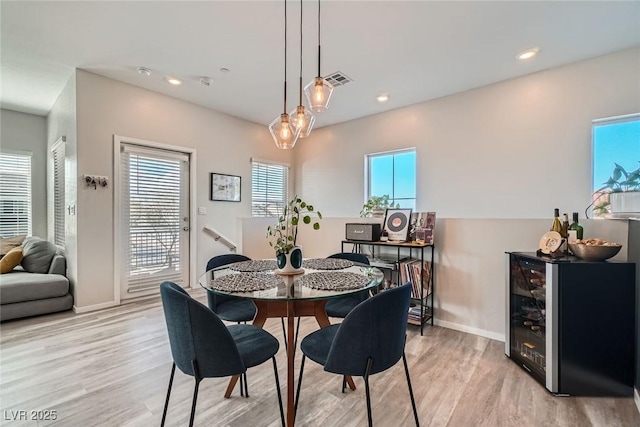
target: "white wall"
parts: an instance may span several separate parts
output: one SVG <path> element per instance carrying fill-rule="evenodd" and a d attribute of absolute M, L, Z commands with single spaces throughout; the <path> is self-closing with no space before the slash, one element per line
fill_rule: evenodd
<path fill-rule="evenodd" d="M 65 206 L 70 209 L 65 209 L 65 253 L 67 261 L 67 272 L 71 285 L 71 290 L 74 297 L 74 305 L 78 304 L 78 261 L 77 208 L 77 194 L 78 190 L 77 171 L 77 146 L 76 93 L 76 73 L 74 72 L 54 104 L 47 118 L 47 151 L 62 136 L 66 137 L 65 150 Z M 50 179 L 48 183 L 49 188 L 48 195 L 49 205 L 53 206 L 53 183 Z M 49 228 L 53 232 L 53 215 L 49 216 Z"/>
<path fill-rule="evenodd" d="M 434 210 L 442 218 L 549 218 L 557 206 L 562 212 L 583 211 L 590 201 L 591 163 L 591 121 L 594 119 L 640 112 L 640 48 L 635 48 L 396 110 L 316 130 L 296 146 L 296 191 L 317 206 L 322 207 L 326 216 L 357 216 L 364 201 L 364 158 L 366 154 L 416 146 L 417 156 L 417 209 L 421 211 Z M 338 92 L 332 102 L 341 101 Z"/>
<path fill-rule="evenodd" d="M 207 215 L 193 217 L 191 226 L 196 228 L 197 240 L 196 275 L 191 282 L 195 284 L 200 273 L 204 271 L 207 260 L 214 255 L 228 252 L 227 248 L 202 231 L 205 225 L 210 225 L 237 243 L 239 238 L 236 227 L 237 218 L 251 216 L 250 182 L 251 178 L 250 158 L 254 157 L 291 163 L 293 153 L 277 149 L 272 141 L 266 126 L 261 126 L 182 101 L 79 70 L 77 76 L 78 144 L 78 175 L 91 174 L 107 176 L 113 181 L 113 134 L 197 149 L 196 206 L 207 208 Z M 78 193 L 78 226 L 79 268 L 77 305 L 84 307 L 96 306 L 113 301 L 114 275 L 113 242 L 114 238 L 113 187 L 101 192 L 80 186 Z M 209 172 L 238 175 L 242 176 L 242 202 L 238 203 L 209 201 Z"/>
<path fill-rule="evenodd" d="M 47 239 L 47 214 L 46 169 L 47 165 L 46 122 L 45 117 L 2 109 L 0 113 L 0 150 L 18 150 L 32 153 L 31 169 L 32 173 L 32 234 Z"/>
<path fill-rule="evenodd" d="M 590 201 L 591 163 L 591 123 L 593 119 L 640 112 L 640 48 L 635 48 L 377 115 L 316 130 L 296 147 L 296 192 L 322 211 L 325 217 L 352 217 L 358 215 L 364 201 L 364 158 L 366 154 L 415 146 L 417 153 L 417 210 L 437 212 L 436 319 L 440 324 L 496 338 L 504 337 L 504 250 L 535 251 L 540 237 L 549 228 L 554 207 L 564 212 L 583 211 Z M 600 237 L 626 244 L 627 221 L 589 221 L 586 237 Z M 314 234 L 311 245 L 338 250 L 345 231 L 334 225 L 335 232 Z M 300 244 L 308 246 L 307 234 L 302 234 Z M 332 102 L 340 102 L 338 92 Z"/>

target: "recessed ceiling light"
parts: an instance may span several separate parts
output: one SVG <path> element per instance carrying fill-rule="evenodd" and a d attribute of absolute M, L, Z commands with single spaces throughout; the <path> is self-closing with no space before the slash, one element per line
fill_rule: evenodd
<path fill-rule="evenodd" d="M 137 70 L 138 73 L 143 75 L 150 76 L 151 74 L 151 70 L 145 67 L 138 67 Z"/>
<path fill-rule="evenodd" d="M 537 55 L 538 51 L 539 53 L 539 48 L 532 48 L 534 49 L 529 49 L 518 53 L 517 58 L 520 60 L 527 60 L 532 58 Z"/>
<path fill-rule="evenodd" d="M 224 68 L 220 68 L 220 72 L 224 73 L 228 73 L 231 71 L 227 68 L 223 67 Z"/>
<path fill-rule="evenodd" d="M 183 83 L 181 79 L 174 77 L 169 77 L 171 76 L 167 77 L 166 76 L 166 80 L 169 84 L 179 86 L 177 85 L 182 85 L 182 83 Z"/>
<path fill-rule="evenodd" d="M 388 101 L 389 97 L 390 96 L 386 93 L 380 93 L 376 98 L 377 101 L 381 103 Z"/>

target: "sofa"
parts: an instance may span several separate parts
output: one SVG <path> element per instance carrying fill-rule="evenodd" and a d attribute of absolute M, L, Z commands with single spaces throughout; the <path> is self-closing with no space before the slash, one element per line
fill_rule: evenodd
<path fill-rule="evenodd" d="M 70 285 L 66 273 L 66 259 L 59 249 L 52 243 L 37 237 L 27 237 L 22 244 L 21 249 L 22 253 L 20 264 L 8 272 L 0 275 L 0 321 L 15 319 L 68 310 L 73 307 L 73 298 L 70 292 Z"/>

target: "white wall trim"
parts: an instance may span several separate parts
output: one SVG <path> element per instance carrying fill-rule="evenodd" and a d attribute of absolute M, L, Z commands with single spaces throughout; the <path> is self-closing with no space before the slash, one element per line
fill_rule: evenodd
<path fill-rule="evenodd" d="M 74 313 L 79 314 L 95 311 L 113 307 L 119 305 L 119 300 L 118 302 L 114 301 L 110 301 L 110 302 L 103 303 L 82 307 L 78 307 L 74 305 L 73 308 Z"/>
<path fill-rule="evenodd" d="M 634 401 L 636 405 L 636 407 L 639 413 L 640 413 L 640 391 L 636 388 L 634 388 Z"/>
<path fill-rule="evenodd" d="M 434 322 L 435 325 L 459 331 L 472 334 L 502 342 L 506 341 L 505 340 L 505 335 L 498 333 L 473 327 L 459 324 L 442 320 L 435 319 Z"/>
<path fill-rule="evenodd" d="M 197 284 L 196 269 L 197 249 L 195 228 L 196 216 L 196 197 L 197 193 L 196 182 L 196 165 L 197 161 L 196 150 L 192 148 L 127 137 L 113 134 L 113 168 L 114 172 L 113 176 L 114 194 L 113 206 L 114 234 L 113 238 L 114 280 L 114 305 L 121 305 L 121 262 L 120 253 L 121 235 L 120 198 L 121 194 L 120 189 L 120 164 L 121 160 L 120 147 L 122 143 L 130 143 L 147 147 L 184 153 L 189 155 L 189 184 L 190 188 L 189 201 L 189 215 L 190 219 L 189 230 L 189 279 L 191 288 Z"/>

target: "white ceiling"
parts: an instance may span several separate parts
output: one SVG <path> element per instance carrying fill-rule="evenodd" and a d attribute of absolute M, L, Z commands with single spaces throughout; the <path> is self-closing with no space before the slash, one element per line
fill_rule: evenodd
<path fill-rule="evenodd" d="M 75 67 L 178 98 L 257 123 L 267 124 L 282 111 L 283 67 L 283 1 L 171 1 L 34 2 L 3 0 L 0 4 L 1 24 L 0 105 L 4 108 L 46 116 Z M 342 122 L 439 97 L 561 65 L 640 45 L 640 1 L 618 2 L 514 2 L 340 1 L 322 0 L 322 75 L 340 70 L 354 81 L 336 88 L 329 111 L 318 116 L 318 126 Z M 298 99 L 299 35 L 299 1 L 289 1 L 288 110 L 294 109 Z M 304 84 L 317 73 L 317 1 L 304 1 Z M 526 63 L 516 60 L 516 52 L 539 46 L 541 54 Z M 171 74 L 185 80 L 181 87 L 168 86 L 163 77 Z M 389 92 L 391 99 L 382 105 L 374 99 L 379 92 Z M 150 78 L 135 72 L 140 65 L 153 70 Z M 200 76 L 212 77 L 211 87 L 201 85 Z M 221 73 L 222 66 L 231 72 Z"/>

